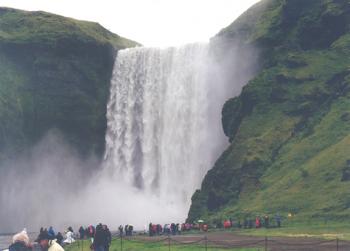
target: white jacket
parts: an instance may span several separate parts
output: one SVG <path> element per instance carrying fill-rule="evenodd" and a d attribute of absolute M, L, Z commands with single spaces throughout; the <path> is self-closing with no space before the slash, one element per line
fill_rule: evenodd
<path fill-rule="evenodd" d="M 66 233 L 66 240 L 65 238 L 64 243 L 70 244 L 76 241 L 75 240 L 73 237 L 73 234 L 74 236 L 73 232 L 69 231 Z"/>

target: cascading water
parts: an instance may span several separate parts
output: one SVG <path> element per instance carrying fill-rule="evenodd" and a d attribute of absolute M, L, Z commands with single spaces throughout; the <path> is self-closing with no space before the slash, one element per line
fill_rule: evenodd
<path fill-rule="evenodd" d="M 123 50 L 118 52 L 111 81 L 110 98 L 107 108 L 107 128 L 106 139 L 105 168 L 113 174 L 117 182 L 123 181 L 128 188 L 136 193 L 151 194 L 156 197 L 161 205 L 171 207 L 176 205 L 178 214 L 174 217 L 185 219 L 193 192 L 198 188 L 206 172 L 210 169 L 227 142 L 223 135 L 220 118 L 222 106 L 226 99 L 232 95 L 219 79 L 220 72 L 216 71 L 213 62 L 210 58 L 210 49 L 208 44 L 190 44 L 177 48 L 158 49 L 141 47 Z"/>
<path fill-rule="evenodd" d="M 51 225 L 58 229 L 106 222 L 112 228 L 120 225 L 133 224 L 137 230 L 149 222 L 158 223 L 180 222 L 184 220 L 188 211 L 192 194 L 198 188 L 205 174 L 212 166 L 227 145 L 227 139 L 222 132 L 221 119 L 221 110 L 226 100 L 239 94 L 243 86 L 253 74 L 257 54 L 254 48 L 243 47 L 233 41 L 221 40 L 210 45 L 202 44 L 194 44 L 176 48 L 159 49 L 151 48 L 136 48 L 119 51 L 115 63 L 107 112 L 108 126 L 106 136 L 106 147 L 104 167 L 89 178 L 86 174 L 86 167 L 94 168 L 98 165 L 94 158 L 82 160 L 58 133 L 51 132 L 28 154 L 8 163 L 6 168 L 0 168 L 0 204 L 4 206 L 0 211 L 1 231 L 16 231 L 26 226 L 34 231 L 41 226 Z M 61 205 L 66 205 L 63 214 Z"/>

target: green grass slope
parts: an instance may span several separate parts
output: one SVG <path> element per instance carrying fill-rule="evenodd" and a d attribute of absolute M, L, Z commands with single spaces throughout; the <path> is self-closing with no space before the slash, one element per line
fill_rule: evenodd
<path fill-rule="evenodd" d="M 227 101 L 223 108 L 222 115 L 223 128 L 231 143 L 206 176 L 200 189 L 193 194 L 191 207 L 188 217 L 190 221 L 203 218 L 213 222 L 229 217 L 255 217 L 256 215 L 280 213 L 285 216 L 290 212 L 301 221 L 307 219 L 341 221 L 350 217 L 350 38 L 350 2 L 345 0 L 266 0 L 257 4 L 234 23 L 217 34 L 219 39 L 240 39 L 244 43 L 257 46 L 261 51 L 261 61 L 260 72 L 244 87 L 240 96 Z"/>
<path fill-rule="evenodd" d="M 18 153 L 32 146 L 48 131 L 54 128 L 59 130 L 69 143 L 76 147 L 82 155 L 93 153 L 99 155 L 103 153 L 106 122 L 105 114 L 109 88 L 109 83 L 114 62 L 114 58 L 117 50 L 138 45 L 134 42 L 112 33 L 96 23 L 80 21 L 44 12 L 30 12 L 0 7 L 0 160 L 16 157 Z"/>

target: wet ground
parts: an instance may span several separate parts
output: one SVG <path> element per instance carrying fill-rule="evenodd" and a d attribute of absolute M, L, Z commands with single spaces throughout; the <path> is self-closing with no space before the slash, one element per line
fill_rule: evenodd
<path fill-rule="evenodd" d="M 348 241 L 318 239 L 314 238 L 300 237 L 295 238 L 289 237 L 269 237 L 265 239 L 265 237 L 247 236 L 239 235 L 232 233 L 219 232 L 221 233 L 207 233 L 207 235 L 200 234 L 198 235 L 185 235 L 171 236 L 171 245 L 187 245 L 196 244 L 203 245 L 207 244 L 208 247 L 224 247 L 229 249 L 232 248 L 252 248 L 257 247 L 264 251 L 266 245 L 267 250 L 274 251 L 346 251 L 350 251 L 350 242 Z M 136 238 L 152 242 L 163 240 L 165 245 L 169 243 L 166 236 L 154 237 L 137 237 Z"/>

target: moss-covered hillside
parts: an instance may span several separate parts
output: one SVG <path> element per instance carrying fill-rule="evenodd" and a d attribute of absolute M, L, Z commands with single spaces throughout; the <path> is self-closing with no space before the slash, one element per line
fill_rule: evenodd
<path fill-rule="evenodd" d="M 227 101 L 222 110 L 222 122 L 224 131 L 231 143 L 205 177 L 200 190 L 195 192 L 188 217 L 190 221 L 202 218 L 214 221 L 228 217 L 241 217 L 280 213 L 284 215 L 290 212 L 298 219 L 306 218 L 342 220 L 350 218 L 350 0 L 263 0 L 249 10 L 231 25 L 220 32 L 215 38 L 228 41 L 239 40 L 243 43 L 255 46 L 260 49 L 260 71 L 244 88 L 240 96 Z"/>
<path fill-rule="evenodd" d="M 60 130 L 68 142 L 77 148 L 81 154 L 87 154 L 94 153 L 99 155 L 103 152 L 106 121 L 106 104 L 108 97 L 109 83 L 114 61 L 116 50 L 137 45 L 135 42 L 128 40 L 110 32 L 96 23 L 80 21 L 44 12 L 30 12 L 6 8 L 0 8 L 0 161 L 9 157 L 16 157 L 18 153 L 33 145 L 49 130 L 53 128 Z"/>

